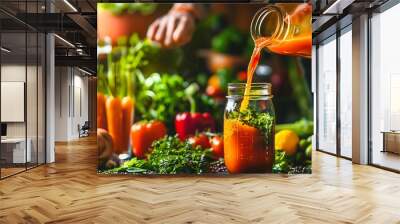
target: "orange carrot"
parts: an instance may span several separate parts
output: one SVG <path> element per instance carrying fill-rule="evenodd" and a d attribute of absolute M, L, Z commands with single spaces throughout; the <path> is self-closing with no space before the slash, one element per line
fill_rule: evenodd
<path fill-rule="evenodd" d="M 122 140 L 123 140 L 122 144 L 124 148 L 124 149 L 128 149 L 129 145 L 130 134 L 130 130 L 133 122 L 133 113 L 134 103 L 130 96 L 125 96 L 122 100 L 121 104 L 122 108 L 122 136 L 123 136 Z"/>
<path fill-rule="evenodd" d="M 123 121 L 122 109 L 121 100 L 117 97 L 116 97 L 111 96 L 107 98 L 106 105 L 106 109 L 107 121 L 109 133 L 112 137 L 114 145 L 114 152 L 118 154 L 124 153 L 128 149 L 124 147 L 122 123 Z"/>
<path fill-rule="evenodd" d="M 106 100 L 106 98 L 102 93 L 98 92 L 97 95 L 97 128 L 101 128 L 102 129 L 107 130 L 107 125 L 106 110 L 105 106 Z"/>

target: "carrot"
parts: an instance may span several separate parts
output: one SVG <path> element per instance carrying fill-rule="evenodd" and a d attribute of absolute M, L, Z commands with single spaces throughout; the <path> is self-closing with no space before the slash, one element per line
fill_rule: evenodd
<path fill-rule="evenodd" d="M 132 98 L 128 96 L 125 96 L 122 100 L 121 104 L 122 108 L 122 136 L 123 144 L 124 149 L 128 149 L 129 145 L 129 141 L 130 137 L 129 138 L 131 126 L 133 122 L 133 112 L 134 104 Z"/>
<path fill-rule="evenodd" d="M 107 98 L 106 103 L 106 109 L 107 121 L 109 133 L 111 136 L 113 140 L 114 145 L 114 149 L 113 149 L 115 153 L 120 154 L 126 151 L 127 151 L 127 147 L 124 147 L 123 133 L 122 124 L 123 118 L 121 100 L 117 97 L 115 97 L 111 96 Z"/>
<path fill-rule="evenodd" d="M 102 93 L 98 92 L 97 95 L 97 128 L 101 128 L 102 129 L 107 130 L 107 125 L 106 110 L 105 106 L 106 100 L 106 98 Z"/>

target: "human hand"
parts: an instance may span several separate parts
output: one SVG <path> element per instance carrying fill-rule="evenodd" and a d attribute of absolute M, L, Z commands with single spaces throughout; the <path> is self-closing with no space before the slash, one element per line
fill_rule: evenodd
<path fill-rule="evenodd" d="M 169 13 L 158 19 L 151 24 L 149 28 L 147 33 L 147 37 L 151 40 L 159 43 L 164 47 L 176 47 L 181 46 L 187 43 L 191 40 L 195 27 L 195 19 L 191 13 L 172 10 Z"/>

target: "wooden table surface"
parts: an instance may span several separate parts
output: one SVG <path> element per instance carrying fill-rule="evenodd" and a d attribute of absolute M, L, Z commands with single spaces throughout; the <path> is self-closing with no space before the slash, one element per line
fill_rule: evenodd
<path fill-rule="evenodd" d="M 39 167 L 21 174 L 0 181 L 0 223 L 168 223 L 386 223 L 400 223 L 400 175 L 368 166 L 354 165 L 349 161 L 318 152 L 313 152 L 313 174 L 292 176 L 263 174 L 255 175 L 239 175 L 224 177 L 145 177 L 123 176 L 100 176 L 96 174 L 96 161 L 97 155 L 95 138 L 91 137 L 67 144 L 56 144 L 56 163 Z"/>

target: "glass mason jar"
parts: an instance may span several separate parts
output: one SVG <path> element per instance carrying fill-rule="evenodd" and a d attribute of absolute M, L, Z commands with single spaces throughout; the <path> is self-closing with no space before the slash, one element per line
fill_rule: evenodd
<path fill-rule="evenodd" d="M 271 91 L 271 84 L 267 83 L 252 83 L 249 92 L 246 96 L 248 99 L 248 104 L 245 108 L 241 107 L 244 96 L 246 85 L 245 83 L 229 83 L 228 90 L 227 102 L 224 115 L 224 158 L 226 167 L 230 173 L 263 173 L 272 172 L 272 167 L 274 163 L 274 150 L 275 115 Z"/>

